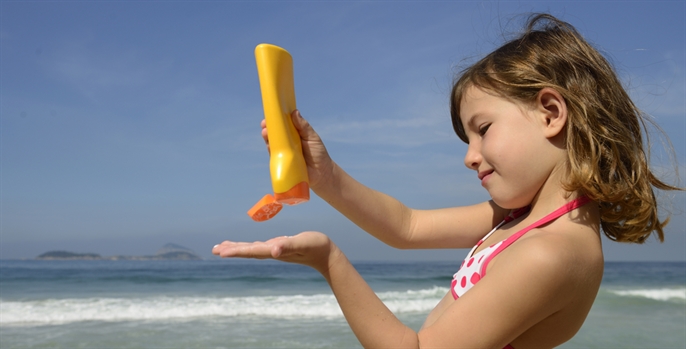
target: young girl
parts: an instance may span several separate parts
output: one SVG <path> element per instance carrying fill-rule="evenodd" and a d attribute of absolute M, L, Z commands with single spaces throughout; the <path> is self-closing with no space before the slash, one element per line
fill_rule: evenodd
<path fill-rule="evenodd" d="M 630 100 L 607 61 L 568 24 L 546 14 L 531 17 L 525 32 L 462 72 L 451 94 L 451 115 L 455 132 L 468 146 L 464 161 L 490 195 L 491 200 L 474 206 L 429 210 L 412 210 L 391 197 L 363 186 L 347 174 L 330 158 L 319 136 L 296 110 L 291 117 L 300 134 L 312 190 L 364 230 L 393 247 L 405 249 L 450 248 L 473 247 L 452 280 L 450 290 L 429 315 L 418 333 L 401 323 L 378 298 L 339 249 L 326 235 L 314 231 L 252 243 L 226 241 L 214 247 L 213 253 L 223 257 L 270 258 L 311 266 L 326 278 L 352 330 L 365 348 L 501 348 L 554 347 L 568 340 L 579 330 L 589 311 L 601 283 L 603 264 L 600 231 L 615 241 L 642 243 L 653 233 L 662 241 L 665 222 L 659 219 L 653 187 L 664 190 L 681 190 L 658 180 L 650 170 L 642 139 L 643 115 Z M 262 135 L 268 143 L 264 121 Z"/>

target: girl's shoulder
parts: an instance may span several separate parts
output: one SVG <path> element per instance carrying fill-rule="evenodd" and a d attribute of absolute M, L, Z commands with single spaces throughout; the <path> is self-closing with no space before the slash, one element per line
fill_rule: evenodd
<path fill-rule="evenodd" d="M 488 267 L 488 276 L 506 283 L 511 279 L 518 279 L 518 283 L 510 285 L 511 292 L 523 292 L 516 297 L 534 302 L 540 302 L 540 306 L 544 306 L 559 312 L 569 313 L 571 317 L 578 320 L 582 323 L 596 296 L 602 280 L 604 264 L 599 234 L 587 225 L 578 225 L 559 222 L 559 223 L 537 229 L 510 246 L 494 259 Z"/>
<path fill-rule="evenodd" d="M 477 296 L 481 293 L 489 299 L 507 299 L 507 304 L 517 304 L 516 309 L 522 313 L 511 314 L 513 307 L 509 307 L 501 316 L 510 316 L 509 321 L 520 321 L 526 319 L 535 324 L 524 329 L 525 334 L 511 343 L 515 347 L 540 346 L 540 343 L 528 343 L 527 339 L 548 337 L 554 328 L 556 340 L 567 340 L 577 332 L 587 315 L 597 294 L 603 274 L 603 257 L 598 226 L 582 214 L 577 218 L 573 215 L 568 215 L 541 227 L 533 229 L 506 248 L 488 264 L 486 275 L 464 296 L 465 300 L 471 292 L 477 291 L 472 296 Z"/>
<path fill-rule="evenodd" d="M 533 229 L 502 252 L 501 261 L 505 263 L 520 263 L 524 262 L 534 268 L 545 269 L 554 274 L 565 277 L 566 282 L 574 283 L 580 279 L 587 280 L 591 277 L 599 283 L 604 266 L 600 229 L 595 210 L 582 210 L 574 211 L 544 226 Z"/>

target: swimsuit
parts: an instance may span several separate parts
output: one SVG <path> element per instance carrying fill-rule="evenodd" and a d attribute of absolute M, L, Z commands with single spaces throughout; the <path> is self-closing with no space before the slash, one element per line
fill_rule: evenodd
<path fill-rule="evenodd" d="M 479 280 L 485 276 L 488 263 L 503 250 L 512 244 L 529 231 L 555 220 L 561 216 L 582 206 L 591 201 L 588 197 L 582 196 L 568 203 L 536 222 L 519 231 L 506 239 L 492 245 L 474 254 L 474 251 L 491 235 L 504 224 L 509 222 L 529 211 L 530 207 L 521 208 L 513 211 L 500 223 L 477 243 L 468 254 L 457 273 L 454 274 L 450 289 L 454 299 L 457 299 L 463 295 L 476 284 Z M 509 343 L 504 349 L 514 349 Z"/>

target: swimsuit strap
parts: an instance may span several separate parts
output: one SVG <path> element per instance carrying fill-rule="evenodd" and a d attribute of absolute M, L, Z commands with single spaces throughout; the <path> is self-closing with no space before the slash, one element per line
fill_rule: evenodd
<path fill-rule="evenodd" d="M 522 236 L 531 230 L 551 222 L 552 221 L 567 213 L 572 211 L 592 201 L 586 196 L 582 196 L 572 201 L 571 201 L 532 224 L 521 230 L 508 238 L 492 253 L 488 256 L 482 265 L 481 270 L 481 277 L 485 276 L 488 263 L 504 249 L 516 241 Z"/>
<path fill-rule="evenodd" d="M 527 206 L 517 209 L 512 210 L 510 214 L 509 215 L 505 217 L 503 223 L 507 223 L 517 218 L 526 213 L 530 210 L 531 206 L 527 204 Z"/>
<path fill-rule="evenodd" d="M 484 237 L 479 240 L 475 246 L 469 252 L 468 256 L 473 256 L 475 250 L 487 239 L 497 230 L 503 225 L 510 222 L 515 219 L 526 213 L 530 210 L 530 205 L 524 207 L 516 209 L 511 210 L 511 212 L 498 224 L 488 233 Z"/>
<path fill-rule="evenodd" d="M 572 201 L 567 203 L 561 207 L 544 217 L 532 224 L 523 229 L 519 232 L 512 236 L 520 236 L 532 229 L 546 224 L 558 218 L 563 215 L 576 209 L 582 206 L 591 201 L 588 197 L 582 196 Z"/>

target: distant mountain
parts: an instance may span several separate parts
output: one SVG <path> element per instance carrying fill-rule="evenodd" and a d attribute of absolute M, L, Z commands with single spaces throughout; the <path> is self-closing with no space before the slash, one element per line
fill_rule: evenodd
<path fill-rule="evenodd" d="M 91 253 L 76 253 L 65 251 L 49 251 L 38 256 L 36 259 L 50 260 L 59 259 L 65 259 L 69 260 L 73 259 L 86 260 L 99 260 L 103 258 L 99 254 Z"/>
<path fill-rule="evenodd" d="M 98 254 L 92 253 L 77 253 L 65 251 L 50 251 L 37 256 L 36 259 L 45 260 L 201 260 L 201 258 L 190 249 L 176 244 L 168 243 L 158 250 L 155 255 L 139 256 L 129 256 L 121 255 L 104 257 Z"/>
<path fill-rule="evenodd" d="M 172 252 L 185 252 L 189 253 L 194 254 L 193 251 L 186 247 L 171 243 L 167 243 L 161 248 L 157 251 L 156 256 L 158 256 L 166 254 Z"/>
<path fill-rule="evenodd" d="M 157 259 L 172 260 L 200 260 L 201 258 L 194 253 L 191 249 L 172 243 L 168 243 L 159 249 L 154 257 Z"/>

